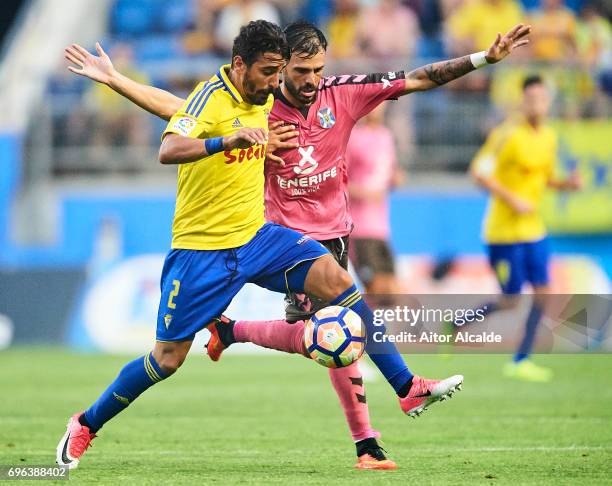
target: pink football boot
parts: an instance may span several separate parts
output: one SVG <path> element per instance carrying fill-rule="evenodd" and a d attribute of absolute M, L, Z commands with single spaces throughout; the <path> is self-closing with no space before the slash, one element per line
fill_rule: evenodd
<path fill-rule="evenodd" d="M 430 380 L 414 375 L 412 386 L 407 396 L 403 398 L 399 398 L 400 406 L 404 413 L 414 418 L 420 415 L 431 404 L 438 401 L 443 401 L 451 397 L 456 391 L 460 390 L 463 382 L 463 375 L 455 375 L 443 380 Z"/>
<path fill-rule="evenodd" d="M 79 419 L 83 412 L 79 412 L 71 417 L 67 425 L 67 430 L 57 446 L 56 453 L 56 461 L 58 465 L 68 466 L 69 469 L 73 469 L 78 466 L 80 458 L 84 454 L 91 444 L 96 435 L 90 432 L 89 428 L 80 424 Z"/>

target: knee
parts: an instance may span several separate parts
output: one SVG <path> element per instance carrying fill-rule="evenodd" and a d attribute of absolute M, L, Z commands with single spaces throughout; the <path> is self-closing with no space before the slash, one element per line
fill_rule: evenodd
<path fill-rule="evenodd" d="M 306 293 L 313 295 L 327 301 L 333 300 L 353 285 L 353 281 L 349 273 L 345 270 L 329 255 L 316 261 L 309 271 L 304 285 Z"/>
<path fill-rule="evenodd" d="M 348 289 L 354 284 L 352 278 L 348 272 L 339 266 L 337 266 L 331 270 L 328 276 L 327 283 L 330 294 L 336 297 L 338 296 Z"/>
<path fill-rule="evenodd" d="M 175 351 L 164 351 L 157 353 L 154 351 L 153 355 L 157 363 L 164 373 L 168 376 L 174 374 L 178 370 L 185 360 L 187 354 Z"/>

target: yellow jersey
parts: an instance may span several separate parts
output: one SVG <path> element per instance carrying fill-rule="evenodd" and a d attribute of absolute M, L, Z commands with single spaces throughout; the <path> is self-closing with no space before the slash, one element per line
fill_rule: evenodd
<path fill-rule="evenodd" d="M 545 125 L 535 129 L 524 120 L 503 124 L 491 132 L 486 142 L 477 154 L 472 163 L 473 170 L 484 176 L 491 177 L 518 197 L 534 205 L 535 210 L 527 214 L 520 214 L 497 196 L 491 194 L 483 226 L 483 237 L 486 242 L 492 244 L 506 244 L 541 240 L 547 233 L 539 208 L 547 185 L 553 174 L 557 156 L 557 136 L 553 129 Z"/>
<path fill-rule="evenodd" d="M 173 226 L 172 249 L 212 250 L 235 248 L 248 242 L 264 223 L 264 165 L 266 146 L 257 145 L 246 149 L 227 150 L 193 162 L 179 165 L 176 205 Z M 187 137 L 203 139 L 230 135 L 243 127 L 268 129 L 268 117 L 274 101 L 272 94 L 265 105 L 251 105 L 244 101 L 228 77 L 229 65 L 224 65 L 209 81 L 200 83 L 187 99 L 181 110 L 172 117 L 163 135 L 172 133 Z"/>

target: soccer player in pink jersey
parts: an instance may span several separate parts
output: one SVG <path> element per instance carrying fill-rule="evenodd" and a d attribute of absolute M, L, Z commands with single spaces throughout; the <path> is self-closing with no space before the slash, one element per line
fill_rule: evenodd
<path fill-rule="evenodd" d="M 384 101 L 414 92 L 435 88 L 488 64 L 499 62 L 516 48 L 527 43 L 530 27 L 519 24 L 504 36 L 499 35 L 488 50 L 459 58 L 427 65 L 407 73 L 403 71 L 323 77 L 327 42 L 322 32 L 313 25 L 305 22 L 295 22 L 285 29 L 292 57 L 283 72 L 283 84 L 275 93 L 276 99 L 269 119 L 271 127 L 265 171 L 267 220 L 295 229 L 321 242 L 345 269 L 348 265 L 348 237 L 353 227 L 348 206 L 346 147 L 353 127 L 358 120 Z M 249 322 L 233 321 L 222 316 L 208 326 L 212 336 L 206 348 L 212 360 L 218 360 L 223 350 L 234 342 L 251 342 L 265 347 L 308 356 L 303 343 L 303 322 L 318 309 L 329 304 L 316 299 L 290 293 L 289 289 L 286 320 Z M 355 364 L 349 367 L 330 370 L 331 380 L 342 404 L 356 446 L 359 469 L 394 469 L 397 465 L 386 458 L 375 438 L 380 435 L 371 428 L 361 373 Z M 66 49 L 66 58 L 78 66 L 69 70 L 106 84 L 150 112 L 167 120 L 183 106 L 184 100 L 162 90 L 137 83 L 116 72 L 109 59 L 98 44 L 99 57 L 93 56 L 78 45 Z M 448 397 L 462 384 L 463 376 L 456 375 L 441 381 L 425 379 L 410 372 L 392 343 L 384 343 L 371 358 L 397 394 L 402 411 L 411 416 L 420 415 L 430 404 Z M 350 288 L 330 304 L 350 307 L 362 306 L 357 289 Z"/>
<path fill-rule="evenodd" d="M 355 227 L 351 235 L 351 252 L 350 257 L 360 279 L 364 283 L 367 294 L 389 295 L 401 293 L 401 289 L 396 277 L 394 261 L 390 246 L 389 191 L 394 187 L 400 185 L 404 178 L 404 173 L 397 165 L 397 153 L 392 132 L 384 123 L 385 105 L 382 104 L 366 116 L 353 130 L 347 149 L 347 160 L 349 167 L 349 191 L 351 216 Z"/>

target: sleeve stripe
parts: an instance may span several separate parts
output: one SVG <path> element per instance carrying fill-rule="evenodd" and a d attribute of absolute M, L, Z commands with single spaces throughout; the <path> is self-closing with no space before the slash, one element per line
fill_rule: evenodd
<path fill-rule="evenodd" d="M 198 108 L 197 111 L 194 116 L 197 118 L 198 117 L 199 117 L 208 100 L 213 93 L 218 90 L 223 88 L 223 86 L 221 85 L 217 85 L 213 87 L 213 88 L 209 90 L 206 96 L 201 104 Z"/>
<path fill-rule="evenodd" d="M 198 106 L 204 97 L 212 88 L 216 83 L 207 83 L 200 91 L 191 101 L 191 102 L 187 108 L 186 114 L 194 116 L 195 112 Z"/>
<path fill-rule="evenodd" d="M 197 108 L 201 101 L 208 92 L 215 87 L 220 85 L 220 82 L 216 82 L 212 83 L 207 83 L 203 89 L 194 97 L 187 108 L 186 113 L 193 116 L 196 116 L 195 113 L 197 110 Z"/>
<path fill-rule="evenodd" d="M 193 96 L 188 106 L 187 105 L 186 113 L 189 113 L 192 108 L 195 101 L 202 93 L 207 87 L 210 83 L 206 82 L 203 87 L 203 88 L 196 92 Z"/>
<path fill-rule="evenodd" d="M 332 76 L 321 79 L 320 88 L 324 89 L 336 86 L 347 85 L 361 85 L 368 84 L 389 83 L 401 79 L 405 79 L 405 75 L 404 71 L 392 71 L 384 73 L 356 74 Z"/>
<path fill-rule="evenodd" d="M 187 114 L 197 117 L 201 108 L 203 99 L 207 99 L 209 94 L 217 88 L 221 86 L 221 82 L 219 81 L 210 84 L 206 89 L 202 91 L 190 112 Z"/>

